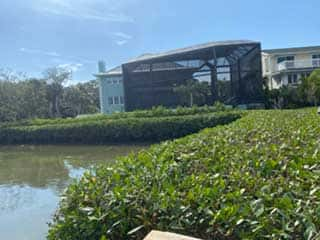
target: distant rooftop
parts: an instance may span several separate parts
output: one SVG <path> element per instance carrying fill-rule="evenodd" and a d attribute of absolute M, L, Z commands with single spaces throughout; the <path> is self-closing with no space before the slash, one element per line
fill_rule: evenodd
<path fill-rule="evenodd" d="M 146 53 L 139 56 L 135 58 L 129 60 L 125 63 L 130 63 L 142 61 L 159 58 L 178 54 L 190 52 L 209 48 L 213 47 L 232 46 L 240 45 L 245 44 L 259 44 L 259 42 L 248 40 L 229 40 L 225 41 L 216 41 L 203 44 L 194 45 L 194 46 L 177 49 L 165 52 L 159 53 Z M 99 73 L 95 75 L 97 76 L 107 76 L 118 75 L 122 75 L 122 66 L 118 66 L 109 70 L 104 73 Z"/>
<path fill-rule="evenodd" d="M 122 67 L 121 65 L 116 67 L 115 67 L 105 72 L 101 73 L 95 74 L 95 76 L 113 76 L 122 75 Z M 148 53 L 144 53 L 146 54 L 143 54 L 136 58 L 141 58 L 153 56 L 155 54 Z"/>
<path fill-rule="evenodd" d="M 190 52 L 203 49 L 214 47 L 229 46 L 245 44 L 254 44 L 254 43 L 258 44 L 259 42 L 252 41 L 248 40 L 229 40 L 225 41 L 219 41 L 211 42 L 203 44 L 196 45 L 189 47 L 182 48 L 165 52 L 161 53 L 153 54 L 145 54 L 136 58 L 132 59 L 127 62 L 128 63 L 143 61 L 157 58 L 169 56 L 184 53 Z"/>
<path fill-rule="evenodd" d="M 262 50 L 262 52 L 270 54 L 286 54 L 290 53 L 307 52 L 320 51 L 320 46 L 308 46 L 304 47 L 298 47 L 288 48 L 270 49 Z"/>
<path fill-rule="evenodd" d="M 117 66 L 117 67 L 111 69 L 106 72 L 107 74 L 112 75 L 117 75 L 122 74 L 122 67 L 121 66 Z"/>
<path fill-rule="evenodd" d="M 106 76 L 115 76 L 122 75 L 122 68 L 121 66 L 117 66 L 117 67 L 111 69 L 105 72 L 100 72 L 96 74 L 93 75 L 97 77 Z"/>

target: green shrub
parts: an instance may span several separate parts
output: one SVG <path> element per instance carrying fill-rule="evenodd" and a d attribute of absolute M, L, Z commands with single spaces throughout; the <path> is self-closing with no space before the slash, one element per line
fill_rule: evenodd
<path fill-rule="evenodd" d="M 209 106 L 197 107 L 195 106 L 191 108 L 183 107 L 179 107 L 176 109 L 168 109 L 161 106 L 155 107 L 149 110 L 138 110 L 130 112 L 126 112 L 114 113 L 109 115 L 97 114 L 93 115 L 89 115 L 85 117 L 71 118 L 42 119 L 25 120 L 16 122 L 8 123 L 0 123 L 0 129 L 3 128 L 25 126 L 32 126 L 55 125 L 65 124 L 86 123 L 91 123 L 96 121 L 111 120 L 129 118 L 142 118 L 165 117 L 169 117 L 180 116 L 201 114 L 205 114 L 217 112 L 227 110 L 221 104 L 216 106 Z"/>
<path fill-rule="evenodd" d="M 162 117 L 110 119 L 102 119 L 98 121 L 87 121 L 64 124 L 52 124 L 14 127 L 0 128 L 0 144 L 23 144 L 27 143 L 38 144 L 84 143 L 89 144 L 115 143 L 144 142 L 154 142 L 182 137 L 208 127 L 212 127 L 221 124 L 225 124 L 235 120 L 240 117 L 240 112 L 227 112 L 223 113 L 202 114 L 171 117 Z"/>
<path fill-rule="evenodd" d="M 210 129 L 170 142 L 165 142 L 133 155 L 121 159 L 112 167 L 100 167 L 95 171 L 85 174 L 81 180 L 71 185 L 63 195 L 58 212 L 55 216 L 48 235 L 48 239 L 141 239 L 152 229 L 177 232 L 205 239 L 318 239 L 320 232 L 320 119 L 313 110 L 288 111 L 253 111 L 241 119 L 231 124 Z"/>

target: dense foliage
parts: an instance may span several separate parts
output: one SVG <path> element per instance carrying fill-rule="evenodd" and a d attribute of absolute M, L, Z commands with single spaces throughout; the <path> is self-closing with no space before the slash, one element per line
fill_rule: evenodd
<path fill-rule="evenodd" d="M 88 114 L 98 112 L 99 106 L 99 102 L 98 87 L 96 81 L 92 81 L 85 83 L 81 83 L 74 85 L 67 85 L 65 84 L 69 77 L 70 72 L 53 68 L 46 71 L 46 73 L 42 79 L 30 79 L 20 74 L 16 74 L 9 71 L 0 70 L 0 122 L 10 122 L 25 119 L 41 118 L 72 117 L 81 114 Z"/>
<path fill-rule="evenodd" d="M 0 124 L 0 127 L 28 126 L 56 125 L 63 124 L 85 123 L 99 121 L 116 119 L 135 118 L 143 118 L 164 117 L 168 117 L 189 115 L 204 114 L 216 112 L 221 111 L 228 111 L 227 107 L 220 103 L 217 103 L 213 106 L 209 106 L 197 107 L 195 106 L 191 108 L 181 107 L 174 109 L 168 109 L 161 106 L 153 108 L 149 110 L 138 110 L 130 112 L 122 112 L 114 113 L 109 115 L 99 114 L 86 115 L 76 118 L 66 118 L 44 119 L 38 119 L 26 120 L 9 123 L 4 123 Z"/>
<path fill-rule="evenodd" d="M 207 82 L 201 82 L 196 79 L 189 79 L 191 80 L 187 80 L 185 84 L 179 85 L 174 87 L 173 90 L 175 92 L 179 95 L 180 95 L 180 100 L 184 106 L 188 106 L 192 107 L 195 104 L 201 106 L 210 101 L 211 95 L 212 97 L 210 86 Z"/>
<path fill-rule="evenodd" d="M 320 69 L 317 69 L 312 72 L 310 76 L 301 78 L 297 85 L 293 85 L 283 86 L 278 89 L 269 90 L 265 83 L 265 95 L 266 101 L 265 103 L 268 108 L 289 109 L 299 108 L 303 107 L 312 106 L 316 106 L 320 101 Z"/>
<path fill-rule="evenodd" d="M 309 77 L 305 79 L 305 83 L 303 84 L 305 87 L 304 91 L 306 96 L 307 96 L 307 101 L 315 106 L 320 102 L 320 69 L 317 69 L 313 71 Z"/>
<path fill-rule="evenodd" d="M 313 108 L 304 110 L 264 111 L 253 111 L 234 123 L 205 130 L 197 134 L 170 142 L 166 142 L 121 159 L 112 167 L 101 167 L 90 173 L 86 173 L 82 179 L 69 187 L 63 195 L 59 209 L 49 230 L 48 239 L 141 239 L 152 229 L 173 231 L 207 239 L 319 239 L 320 231 L 320 118 Z"/>
<path fill-rule="evenodd" d="M 39 122 L 34 125 L 3 125 L 0 128 L 0 144 L 15 144 L 34 143 L 39 144 L 76 143 L 97 144 L 108 143 L 126 143 L 134 141 L 147 142 L 152 142 L 180 137 L 196 132 L 207 127 L 212 127 L 221 124 L 226 124 L 240 117 L 241 112 L 220 112 L 204 114 L 173 116 L 145 117 L 107 118 L 102 117 L 92 118 L 90 117 L 86 118 L 72 119 L 68 122 L 62 119 L 59 122 L 43 124 L 43 122 Z"/>

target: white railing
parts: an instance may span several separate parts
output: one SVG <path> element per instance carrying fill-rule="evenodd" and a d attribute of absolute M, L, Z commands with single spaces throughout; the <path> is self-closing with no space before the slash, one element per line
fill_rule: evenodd
<path fill-rule="evenodd" d="M 288 70 L 292 69 L 303 68 L 319 68 L 320 66 L 320 59 L 311 59 L 309 60 L 302 60 L 286 61 L 282 62 L 277 65 L 277 70 L 280 71 Z"/>

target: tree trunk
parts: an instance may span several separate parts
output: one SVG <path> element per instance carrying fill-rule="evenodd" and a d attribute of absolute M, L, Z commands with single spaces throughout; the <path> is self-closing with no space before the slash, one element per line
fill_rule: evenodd
<path fill-rule="evenodd" d="M 61 115 L 60 116 L 59 102 L 59 98 L 57 95 L 55 98 L 55 115 L 56 117 L 60 117 Z"/>
<path fill-rule="evenodd" d="M 50 101 L 49 104 L 49 114 L 50 118 L 54 117 L 53 103 Z"/>
<path fill-rule="evenodd" d="M 190 93 L 190 107 L 194 106 L 193 105 L 193 93 Z"/>

